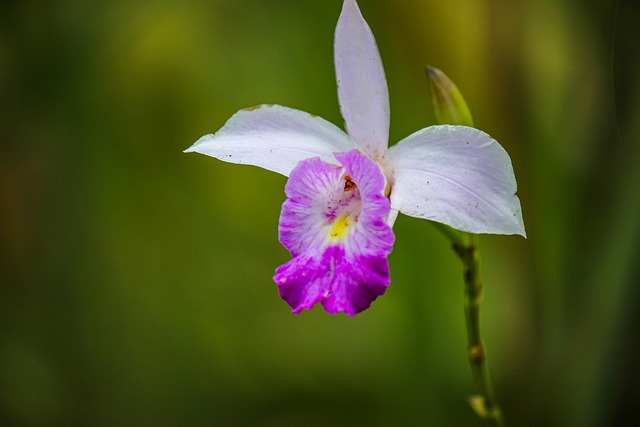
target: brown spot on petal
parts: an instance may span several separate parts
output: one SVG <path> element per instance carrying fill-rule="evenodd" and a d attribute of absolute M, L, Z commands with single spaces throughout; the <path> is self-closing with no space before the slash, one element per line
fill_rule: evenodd
<path fill-rule="evenodd" d="M 248 107 L 241 110 L 243 111 L 253 111 L 259 109 L 263 107 L 272 107 L 275 105 L 273 104 L 260 104 L 262 105 L 258 105 L 250 107 Z"/>

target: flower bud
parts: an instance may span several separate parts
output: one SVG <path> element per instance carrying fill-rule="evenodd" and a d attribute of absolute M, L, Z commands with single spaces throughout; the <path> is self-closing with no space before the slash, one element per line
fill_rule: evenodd
<path fill-rule="evenodd" d="M 437 121 L 442 124 L 474 126 L 472 115 L 462 95 L 456 85 L 441 71 L 433 67 L 427 66 L 426 72 L 431 92 L 431 97 L 434 108 Z"/>

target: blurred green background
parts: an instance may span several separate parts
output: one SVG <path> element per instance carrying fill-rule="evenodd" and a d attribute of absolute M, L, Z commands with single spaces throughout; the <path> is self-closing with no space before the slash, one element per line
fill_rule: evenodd
<path fill-rule="evenodd" d="M 182 151 L 203 134 L 215 131 L 239 108 L 271 102 L 312 112 L 341 126 L 333 70 L 333 32 L 342 1 L 257 0 L 115 1 L 106 2 L 6 0 L 0 7 L 0 425 L 5 426 L 418 426 L 481 426 L 464 399 L 475 392 L 466 357 L 460 264 L 448 244 L 430 223 L 401 216 L 395 225 L 396 245 L 390 259 L 393 280 L 387 294 L 355 318 L 328 315 L 319 309 L 292 316 L 271 279 L 275 268 L 290 258 L 276 239 L 285 178 L 253 167 L 232 165 Z M 481 238 L 485 295 L 482 318 L 495 387 L 510 426 L 640 426 L 637 410 L 638 391 L 640 238 L 640 39 L 638 7 L 631 1 L 509 0 L 360 0 L 361 9 L 376 35 L 389 81 L 392 143 L 435 121 L 423 69 L 428 64 L 444 70 L 462 90 L 478 126 L 496 138 L 511 153 L 529 238 L 494 236 Z"/>

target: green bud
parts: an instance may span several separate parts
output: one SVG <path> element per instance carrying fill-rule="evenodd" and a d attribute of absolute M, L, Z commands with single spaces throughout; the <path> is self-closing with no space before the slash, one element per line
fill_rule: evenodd
<path fill-rule="evenodd" d="M 474 126 L 472 115 L 461 93 L 455 84 L 441 71 L 433 67 L 427 66 L 426 72 L 431 92 L 431 97 L 435 112 L 436 118 L 440 124 L 445 124 Z"/>

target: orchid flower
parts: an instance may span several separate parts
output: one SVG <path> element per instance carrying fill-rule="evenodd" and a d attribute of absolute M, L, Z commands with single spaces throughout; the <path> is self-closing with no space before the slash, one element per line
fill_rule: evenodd
<path fill-rule="evenodd" d="M 339 102 L 347 133 L 325 120 L 302 111 L 276 105 L 263 105 L 241 110 L 232 116 L 217 133 L 204 136 L 186 151 L 202 153 L 227 162 L 254 165 L 288 176 L 279 227 L 279 240 L 291 252 L 292 260 L 278 268 L 274 278 L 282 298 L 298 313 L 320 302 L 328 313 L 343 312 L 351 316 L 369 307 L 372 301 L 385 292 L 390 280 L 387 258 L 394 242 L 392 227 L 399 212 L 412 216 L 442 223 L 464 232 L 525 235 L 520 203 L 515 195 L 516 183 L 510 159 L 505 150 L 486 133 L 471 127 L 442 125 L 424 128 L 388 148 L 389 122 L 389 104 L 387 84 L 379 52 L 374 37 L 355 0 L 345 0 L 336 28 L 334 50 Z"/>

